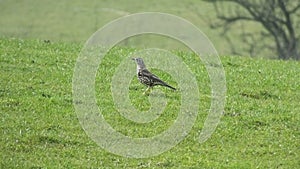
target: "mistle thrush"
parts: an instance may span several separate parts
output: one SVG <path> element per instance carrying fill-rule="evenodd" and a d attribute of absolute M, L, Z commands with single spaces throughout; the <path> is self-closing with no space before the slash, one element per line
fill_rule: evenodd
<path fill-rule="evenodd" d="M 174 90 L 176 90 L 177 89 L 169 85 L 165 82 L 160 79 L 155 75 L 153 74 L 148 70 L 147 69 L 144 63 L 142 58 L 131 58 L 136 62 L 137 66 L 137 76 L 139 81 L 143 84 L 149 87 L 147 89 L 144 93 L 144 94 L 152 88 L 153 88 L 153 86 L 159 85 L 164 86 L 170 88 Z"/>

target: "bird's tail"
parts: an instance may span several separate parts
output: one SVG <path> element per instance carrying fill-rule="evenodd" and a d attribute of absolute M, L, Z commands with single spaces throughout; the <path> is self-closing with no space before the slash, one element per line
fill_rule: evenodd
<path fill-rule="evenodd" d="M 174 90 L 175 90 L 177 89 L 167 84 L 164 84 L 164 86 L 168 87 Z"/>

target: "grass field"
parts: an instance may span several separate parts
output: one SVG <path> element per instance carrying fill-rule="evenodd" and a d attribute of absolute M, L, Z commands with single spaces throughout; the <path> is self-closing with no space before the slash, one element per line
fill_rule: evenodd
<path fill-rule="evenodd" d="M 172 51 L 183 59 L 196 76 L 200 91 L 200 113 L 190 134 L 180 143 L 169 151 L 154 157 L 142 159 L 135 159 L 118 156 L 105 151 L 94 143 L 85 133 L 80 125 L 73 107 L 72 98 L 72 77 L 76 59 L 82 47 L 80 43 L 47 43 L 37 40 L 26 40 L 2 38 L 0 42 L 0 134 L 0 153 L 1 159 L 0 168 L 288 168 L 300 168 L 300 113 L 300 80 L 299 76 L 300 68 L 300 62 L 257 59 L 238 57 L 222 56 L 221 59 L 226 72 L 227 90 L 227 101 L 223 117 L 212 137 L 203 144 L 197 143 L 197 138 L 210 105 L 209 93 L 210 95 L 209 80 L 203 65 L 194 65 L 184 58 L 195 58 L 192 54 L 176 50 Z M 97 93 L 97 102 L 101 105 L 105 104 L 104 115 L 108 122 L 117 130 L 133 137 L 154 135 L 166 129 L 174 120 L 176 107 L 168 106 L 163 115 L 154 122 L 145 126 L 133 123 L 129 123 L 115 112 L 110 90 L 111 75 L 115 72 L 114 66 L 119 64 L 122 57 L 128 55 L 135 48 L 114 48 L 103 62 L 96 79 Z M 132 103 L 142 109 L 147 109 L 148 103 L 146 97 L 139 94 L 145 88 L 134 79 L 129 89 Z M 178 94 L 162 89 L 168 96 L 168 104 L 178 104 Z M 170 77 L 164 76 L 172 82 L 170 83 L 175 84 Z M 107 75 L 103 80 L 100 76 Z M 153 70 L 158 74 L 159 70 Z"/>
<path fill-rule="evenodd" d="M 27 0 L 23 1 L 11 0 L 4 0 L 0 2 L 0 10 L 1 17 L 0 24 L 2 25 L 0 29 L 1 36 L 10 36 L 26 38 L 31 38 L 48 39 L 54 41 L 85 41 L 93 33 L 101 27 L 115 19 L 130 14 L 141 12 L 147 12 L 151 11 L 156 12 L 165 12 L 180 16 L 188 19 L 202 29 L 209 32 L 209 27 L 204 19 L 207 17 L 214 15 L 213 6 L 207 3 L 201 1 L 197 2 L 189 0 L 183 2 L 178 0 L 164 0 L 160 2 L 145 1 L 141 3 L 137 0 L 132 0 L 124 1 L 120 0 L 112 1 L 98 1 L 88 0 L 83 2 L 78 0 L 72 1 L 64 0 L 60 1 L 42 0 L 44 1 Z M 178 6 L 171 5 L 177 3 Z"/>
<path fill-rule="evenodd" d="M 77 0 L 70 1 L 66 0 L 57 1 L 47 0 L 38 1 L 34 0 L 26 0 L 22 1 L 14 0 L 2 0 L 0 3 L 0 37 L 19 37 L 25 39 L 31 39 L 31 38 L 43 40 L 70 42 L 84 42 L 97 30 L 113 20 L 126 15 L 141 12 L 160 12 L 169 13 L 184 18 L 191 22 L 207 35 L 220 54 L 227 55 L 231 54 L 231 47 L 224 37 L 220 36 L 222 29 L 211 29 L 210 23 L 217 20 L 215 11 L 212 4 L 202 1 L 187 0 L 183 1 L 179 0 L 164 0 L 159 2 L 153 1 L 128 0 L 124 1 L 120 0 L 111 1 L 101 0 L 98 1 L 90 0 L 83 1 Z M 247 49 L 249 47 L 242 38 L 242 32 L 256 32 L 262 29 L 261 24 L 246 23 L 245 25 L 237 24 L 230 30 L 228 35 L 232 38 L 232 42 L 236 51 L 240 53 L 244 56 L 248 56 Z M 179 47 L 173 43 L 168 44 L 160 37 L 146 37 L 142 38 L 138 38 L 127 43 L 128 47 L 146 45 L 173 49 Z M 253 57 L 266 57 L 270 56 L 270 52 L 262 52 L 258 54 L 254 52 Z M 273 59 L 275 54 L 272 52 Z M 271 41 L 268 43 L 274 43 Z M 263 49 L 258 50 L 263 51 Z"/>

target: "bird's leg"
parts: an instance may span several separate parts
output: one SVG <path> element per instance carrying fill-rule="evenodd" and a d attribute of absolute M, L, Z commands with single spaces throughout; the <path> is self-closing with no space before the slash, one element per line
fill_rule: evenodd
<path fill-rule="evenodd" d="M 145 95 L 149 95 L 149 94 L 151 91 L 152 87 L 148 86 L 148 87 L 143 94 Z"/>
<path fill-rule="evenodd" d="M 150 87 L 148 85 L 147 89 L 143 92 L 143 95 L 149 95 L 149 93 L 148 92 Z"/>

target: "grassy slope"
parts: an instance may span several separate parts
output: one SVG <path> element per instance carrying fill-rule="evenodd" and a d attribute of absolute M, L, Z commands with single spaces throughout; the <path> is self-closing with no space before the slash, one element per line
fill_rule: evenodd
<path fill-rule="evenodd" d="M 112 1 L 100 1 L 88 0 L 83 2 L 78 0 L 72 1 L 65 0 L 59 1 L 44 0 L 42 1 L 28 0 L 24 1 L 10 0 L 5 0 L 0 2 L 0 9 L 1 18 L 0 22 L 1 26 L 0 31 L 1 35 L 26 38 L 36 38 L 65 41 L 85 41 L 93 33 L 101 27 L 113 20 L 126 15 L 139 12 L 148 12 L 150 11 L 165 12 L 177 15 L 188 19 L 202 29 L 209 32 L 209 28 L 204 19 L 209 16 L 214 16 L 213 6 L 202 1 L 196 2 L 189 0 L 183 2 L 178 0 L 164 0 L 159 2 L 151 1 L 145 1 L 141 2 L 137 0 L 130 0 L 124 1 L 120 0 Z M 173 6 L 175 2 L 177 5 Z"/>
<path fill-rule="evenodd" d="M 13 0 L 2 0 L 0 3 L 0 36 L 10 37 L 33 38 L 38 38 L 42 40 L 47 39 L 54 41 L 63 41 L 80 42 L 85 41 L 97 30 L 109 22 L 122 16 L 139 12 L 163 12 L 173 14 L 185 18 L 194 24 L 207 35 L 216 47 L 219 52 L 223 54 L 227 54 L 231 53 L 229 44 L 224 38 L 220 36 L 221 30 L 210 29 L 209 22 L 216 22 L 216 16 L 213 5 L 209 3 L 201 1 L 187 0 L 183 1 L 179 0 L 146 1 L 132 0 L 120 0 L 108 1 L 102 0 L 98 1 L 90 0 L 83 1 L 77 0 L 70 1 L 66 0 L 57 1 L 47 0 L 38 1 L 34 0 L 27 0 L 23 1 Z M 244 55 L 249 55 L 245 52 L 248 45 L 241 38 L 242 28 L 240 23 L 233 27 L 229 34 L 232 39 L 236 50 Z M 129 46 L 133 46 L 147 43 L 150 45 L 165 45 L 166 43 L 160 39 L 145 37 L 144 38 L 130 41 Z M 246 32 L 254 32 L 261 29 L 260 24 L 246 24 L 244 27 Z M 166 47 L 173 47 L 175 43 L 172 43 Z"/>
<path fill-rule="evenodd" d="M 258 60 L 236 57 L 221 57 L 225 69 L 228 89 L 225 113 L 216 131 L 210 139 L 203 144 L 197 143 L 198 132 L 201 128 L 204 118 L 200 115 L 190 135 L 182 142 L 171 150 L 153 158 L 141 159 L 128 159 L 108 153 L 96 145 L 85 133 L 78 122 L 72 103 L 72 77 L 74 65 L 81 46 L 77 44 L 59 43 L 48 44 L 41 41 L 8 39 L 0 39 L 0 46 L 0 113 L 0 152 L 1 161 L 0 168 L 47 167 L 53 168 L 104 167 L 132 167 L 136 168 L 151 167 L 171 167 L 222 168 L 299 168 L 300 112 L 299 102 L 300 98 L 300 80 L 299 76 L 300 68 L 299 62 L 289 61 Z M 195 74 L 199 84 L 202 102 L 201 111 L 209 108 L 209 100 L 206 96 L 209 92 L 207 88 L 209 82 L 203 66 L 187 63 Z M 118 116 L 110 115 L 107 111 L 106 116 L 109 122 L 121 131 L 139 135 L 144 131 L 152 131 L 151 126 L 145 127 L 127 123 Z M 106 60 L 108 68 L 118 64 L 121 59 L 114 56 L 126 55 L 134 49 L 121 48 L 113 50 L 108 57 L 117 59 Z M 163 130 L 172 122 L 174 114 L 164 113 L 162 119 L 158 119 L 152 127 L 158 125 L 157 130 Z M 135 104 L 146 99 L 141 97 L 138 92 L 144 88 L 133 81 L 131 100 Z M 114 108 L 110 96 L 109 86 L 104 86 L 105 99 L 98 98 L 98 102 L 105 101 L 109 111 Z M 183 52 L 175 51 L 184 60 L 192 55 Z M 114 69 L 106 69 L 108 76 L 106 80 L 109 82 L 109 75 L 113 74 Z M 176 103 L 177 95 L 168 101 Z M 98 78 L 97 82 L 103 83 L 102 79 Z M 126 130 L 121 127 L 126 124 Z M 160 122 L 167 119 L 167 123 Z M 120 123 L 114 124 L 117 119 Z M 133 88 L 139 89 L 135 92 Z"/>

